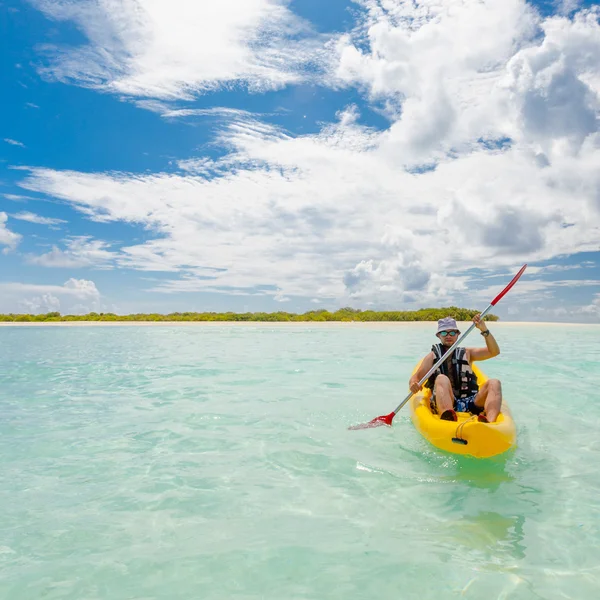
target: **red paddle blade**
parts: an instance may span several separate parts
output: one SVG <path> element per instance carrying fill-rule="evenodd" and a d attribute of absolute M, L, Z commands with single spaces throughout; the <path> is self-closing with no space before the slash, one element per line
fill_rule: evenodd
<path fill-rule="evenodd" d="M 494 307 L 508 292 L 517 282 L 527 267 L 529 265 L 525 264 L 520 270 L 513 278 L 509 284 L 497 295 L 491 303 Z"/>
<path fill-rule="evenodd" d="M 358 430 L 378 427 L 386 425 L 391 426 L 393 418 L 394 418 L 396 413 L 393 412 L 387 415 L 376 417 L 376 418 L 366 423 L 361 424 L 349 427 L 348 430 Z"/>

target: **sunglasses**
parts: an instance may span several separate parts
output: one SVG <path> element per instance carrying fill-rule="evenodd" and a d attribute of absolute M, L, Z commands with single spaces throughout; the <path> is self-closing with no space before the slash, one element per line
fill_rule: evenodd
<path fill-rule="evenodd" d="M 454 330 L 452 331 L 443 331 L 439 332 L 439 334 L 441 337 L 445 337 L 449 335 L 451 336 L 455 336 L 459 334 L 459 331 Z"/>

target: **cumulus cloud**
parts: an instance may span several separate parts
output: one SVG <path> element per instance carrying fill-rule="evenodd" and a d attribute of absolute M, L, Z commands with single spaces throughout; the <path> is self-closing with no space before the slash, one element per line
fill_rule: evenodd
<path fill-rule="evenodd" d="M 599 132 L 598 103 L 600 91 L 600 79 L 597 57 L 600 53 L 600 33 L 597 10 L 580 11 L 572 20 L 564 17 L 553 17 L 539 23 L 544 35 L 542 43 L 525 48 L 514 56 L 508 63 L 503 83 L 510 94 L 512 114 L 519 126 L 518 134 L 525 141 L 539 146 L 549 159 L 568 153 L 577 153 L 590 135 Z"/>
<path fill-rule="evenodd" d="M 19 306 L 22 311 L 36 314 L 56 311 L 67 312 L 77 307 L 77 313 L 84 313 L 96 310 L 100 307 L 101 296 L 94 282 L 89 280 L 71 278 L 62 285 L 27 284 L 19 282 L 6 282 L 0 283 L 0 312 L 14 311 L 14 306 Z"/>
<path fill-rule="evenodd" d="M 3 252 L 6 253 L 15 248 L 19 243 L 22 237 L 20 234 L 15 233 L 7 228 L 6 224 L 8 217 L 6 213 L 0 211 L 0 244 L 5 246 Z"/>
<path fill-rule="evenodd" d="M 50 312 L 60 312 L 61 305 L 60 300 L 51 294 L 42 294 L 41 296 L 24 299 L 19 303 L 22 311 L 31 314 L 42 314 Z"/>
<path fill-rule="evenodd" d="M 510 0 L 500 3 L 487 0 L 480 2 L 456 0 L 441 2 L 434 0 L 419 0 L 411 2 L 369 0 L 364 3 L 368 11 L 358 35 L 342 38 L 337 45 L 339 61 L 335 75 L 340 85 L 358 85 L 366 88 L 372 100 L 384 102 L 393 121 L 384 143 L 400 163 L 411 163 L 443 157 L 450 149 L 459 149 L 481 138 L 495 139 L 506 135 L 503 98 L 495 92 L 505 75 L 505 65 L 522 46 L 529 44 L 536 31 L 537 18 L 528 5 L 520 0 Z"/>
<path fill-rule="evenodd" d="M 252 90 L 274 89 L 303 79 L 303 66 L 306 61 L 315 61 L 317 49 L 306 24 L 290 11 L 283 0 L 221 0 L 217 2 L 190 2 L 186 0 L 158 0 L 151 2 L 136 0 L 107 0 L 72 2 L 68 0 L 32 0 L 37 7 L 53 19 L 74 21 L 87 38 L 89 43 L 78 47 L 45 47 L 50 63 L 42 70 L 45 74 L 59 80 L 128 96 L 169 100 L 191 100 L 198 94 L 217 89 L 222 86 L 242 83 Z"/>

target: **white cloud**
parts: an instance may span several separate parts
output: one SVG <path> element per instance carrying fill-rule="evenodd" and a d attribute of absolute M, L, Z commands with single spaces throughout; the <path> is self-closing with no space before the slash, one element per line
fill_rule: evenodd
<path fill-rule="evenodd" d="M 520 302 L 520 310 L 511 313 L 520 320 L 528 319 L 565 322 L 566 321 L 574 321 L 595 323 L 600 321 L 600 294 L 595 294 L 592 299 L 591 303 L 587 305 L 567 305 L 554 303 L 547 305 L 540 305 L 534 302 Z"/>
<path fill-rule="evenodd" d="M 559 0 L 557 3 L 559 14 L 567 15 L 572 12 L 576 10 L 581 6 L 582 0 Z"/>
<path fill-rule="evenodd" d="M 545 280 L 529 279 L 525 277 L 519 281 L 517 286 L 510 292 L 512 297 L 517 297 L 519 303 L 535 303 L 544 298 L 550 298 L 554 296 L 556 291 L 562 288 L 600 288 L 600 280 L 590 280 L 576 279 L 549 281 Z M 481 289 L 473 293 L 474 296 L 483 300 L 488 299 L 490 300 L 503 290 L 507 282 L 504 282 Z"/>
<path fill-rule="evenodd" d="M 275 295 L 269 288 L 254 291 L 255 286 L 270 286 L 288 296 L 354 297 L 398 300 L 420 289 L 424 299 L 439 301 L 441 291 L 450 295 L 458 290 L 448 280 L 465 268 L 514 266 L 517 261 L 545 260 L 557 255 L 597 248 L 600 216 L 590 208 L 586 195 L 567 200 L 559 188 L 548 184 L 553 170 L 543 169 L 516 148 L 503 153 L 472 154 L 444 162 L 434 171 L 420 175 L 402 172 L 380 158 L 377 135 L 347 121 L 316 136 L 293 139 L 266 128 L 262 131 L 239 122 L 228 132 L 233 151 L 227 158 L 228 169 L 211 178 L 195 173 L 191 164 L 186 175 L 101 175 L 35 169 L 23 186 L 67 200 L 96 220 L 138 223 L 156 232 L 156 239 L 123 250 L 119 263 L 132 268 L 188 273 L 186 277 L 159 284 L 164 291 L 232 290 Z M 362 285 L 352 285 L 352 272 L 362 263 Z M 204 272 L 202 267 L 213 267 L 222 271 Z M 562 228 L 563 220 L 573 224 Z"/>
<path fill-rule="evenodd" d="M 23 211 L 16 214 L 11 215 L 12 218 L 36 224 L 47 225 L 56 225 L 60 224 L 67 223 L 67 221 L 60 219 L 44 217 L 28 211 Z"/>
<path fill-rule="evenodd" d="M 579 11 L 572 20 L 560 17 L 540 19 L 529 5 L 521 0 L 450 1 L 422 0 L 412 3 L 367 1 L 370 12 L 365 26 L 370 48 L 366 51 L 348 37 L 337 43 L 340 60 L 336 75 L 341 84 L 365 85 L 373 99 L 384 99 L 390 106 L 399 107 L 386 141 L 401 163 L 444 157 L 448 152 L 467 150 L 480 139 L 496 140 L 507 138 L 523 143 L 549 161 L 581 147 L 587 136 L 598 131 L 597 111 L 600 82 L 597 57 L 600 52 L 600 33 L 597 10 Z"/>
<path fill-rule="evenodd" d="M 448 151 L 467 148 L 479 138 L 494 139 L 504 137 L 512 126 L 505 118 L 504 99 L 495 92 L 502 80 L 506 63 L 521 47 L 529 44 L 536 30 L 536 18 L 530 7 L 520 0 L 493 1 L 433 0 L 419 0 L 412 2 L 366 0 L 368 15 L 357 39 L 348 36 L 338 42 L 339 63 L 335 75 L 340 84 L 365 86 L 372 99 L 385 102 L 393 122 L 384 142 L 388 150 L 401 165 L 443 157 Z M 364 49 L 363 36 L 369 41 Z"/>
<path fill-rule="evenodd" d="M 0 283 L 0 312 L 15 311 L 15 306 L 20 306 L 19 310 L 36 314 L 57 311 L 84 313 L 99 309 L 101 305 L 101 296 L 94 282 L 89 280 L 71 278 L 62 285 L 27 284 L 18 282 L 10 282 Z"/>
<path fill-rule="evenodd" d="M 25 146 L 22 142 L 12 139 L 8 138 L 4 138 L 4 141 L 9 144 L 11 145 L 20 147 L 25 148 Z"/>
<path fill-rule="evenodd" d="M 187 0 L 154 0 L 148 3 L 137 0 L 107 0 L 72 2 L 68 0 L 33 0 L 35 5 L 53 19 L 74 21 L 89 39 L 89 44 L 74 48 L 45 47 L 51 62 L 44 72 L 57 80 L 100 89 L 122 95 L 166 100 L 193 99 L 195 95 L 227 85 L 243 83 L 251 90 L 273 89 L 302 80 L 303 63 L 315 60 L 318 48 L 308 36 L 307 26 L 289 10 L 283 0 L 221 0 L 217 2 L 191 2 Z"/>
<path fill-rule="evenodd" d="M 51 251 L 40 255 L 28 255 L 28 263 L 46 267 L 67 268 L 93 267 L 100 268 L 111 268 L 111 264 L 114 260 L 116 254 L 108 249 L 110 244 L 100 240 L 94 240 L 86 236 L 79 236 L 66 240 L 66 249 L 62 250 L 54 245 Z"/>
<path fill-rule="evenodd" d="M 80 299 L 92 297 L 93 298 L 99 297 L 99 293 L 93 281 L 81 279 L 69 278 L 62 286 L 56 285 L 33 284 L 16 282 L 8 282 L 0 283 L 0 290 L 7 293 L 12 293 L 16 292 L 23 293 L 30 293 L 49 294 L 58 296 L 63 295 L 73 296 Z"/>
<path fill-rule="evenodd" d="M 67 290 L 74 295 L 78 297 L 98 297 L 99 293 L 93 281 L 81 279 L 70 278 L 63 286 L 65 290 Z"/>
<path fill-rule="evenodd" d="M 39 200 L 39 198 L 36 198 L 29 196 L 13 194 L 2 194 L 3 197 L 9 200 L 17 202 L 25 202 L 28 200 Z"/>
<path fill-rule="evenodd" d="M 597 318 L 600 319 L 600 293 L 595 295 L 593 301 L 588 305 L 581 308 L 581 313 L 588 314 Z"/>
<path fill-rule="evenodd" d="M 469 282 L 467 268 L 515 270 L 519 264 L 600 249 L 600 136 L 597 117 L 600 113 L 600 29 L 597 11 L 581 11 L 572 18 L 542 19 L 524 0 L 384 1 L 364 0 L 367 11 L 364 26 L 335 46 L 339 63 L 332 83 L 341 86 L 361 86 L 373 101 L 384 106 L 392 124 L 382 133 L 360 125 L 356 107 L 349 107 L 317 134 L 296 137 L 240 111 L 218 116 L 231 118 L 217 140 L 229 152 L 220 160 L 198 155 L 180 161 L 181 174 L 93 174 L 32 168 L 22 187 L 62 199 L 98 222 L 120 221 L 143 226 L 156 236 L 145 243 L 121 249 L 117 262 L 124 267 L 175 273 L 171 280 L 162 280 L 154 289 L 166 292 L 191 291 L 266 294 L 276 298 L 357 299 L 366 304 L 412 301 L 439 303 L 465 291 Z M 95 47 L 108 48 L 111 62 L 122 45 L 128 60 L 107 68 L 89 82 L 122 93 L 168 99 L 195 93 L 213 80 L 194 59 L 190 64 L 196 74 L 163 68 L 157 48 L 181 48 L 166 32 L 172 21 L 147 27 L 145 20 L 157 7 L 140 12 L 142 24 L 132 28 L 131 11 L 125 11 L 123 31 L 112 20 L 87 33 Z M 188 26 L 204 9 L 176 5 Z M 157 34 L 131 45 L 129 31 Z M 77 13 L 79 22 L 91 28 L 89 14 Z M 537 294 L 552 294 L 554 289 L 538 284 Z M 162 114 L 169 108 L 162 103 L 153 107 Z M 247 11 L 268 4 L 252 2 Z M 248 82 L 255 74 L 250 68 L 244 76 Z M 175 108 L 173 117 L 190 113 Z"/>
<path fill-rule="evenodd" d="M 587 137 L 598 132 L 598 106 L 600 90 L 600 75 L 597 58 L 600 54 L 600 28 L 598 24 L 598 11 L 580 11 L 572 20 L 562 17 L 549 18 L 540 24 L 544 34 L 543 42 L 523 49 L 509 61 L 504 82 L 510 94 L 512 115 L 519 127 L 517 133 L 522 140 L 538 147 L 550 161 L 566 154 L 572 156 L 578 154 Z"/>
<path fill-rule="evenodd" d="M 6 246 L 3 251 L 5 253 L 16 248 L 22 238 L 22 236 L 9 230 L 6 226 L 6 223 L 8 218 L 6 213 L 0 211 L 0 245 Z"/>
<path fill-rule="evenodd" d="M 163 117 L 168 118 L 181 118 L 191 116 L 208 116 L 232 118 L 253 118 L 252 114 L 246 111 L 221 107 L 214 107 L 207 109 L 173 109 L 165 110 L 162 114 Z"/>
<path fill-rule="evenodd" d="M 123 96 L 121 100 L 133 103 L 138 107 L 158 114 L 166 119 L 174 119 L 190 117 L 204 117 L 227 118 L 251 118 L 265 115 L 257 115 L 241 109 L 235 109 L 226 107 L 194 108 L 180 108 L 178 103 L 152 99 L 138 99 Z"/>
<path fill-rule="evenodd" d="M 20 303 L 23 311 L 30 314 L 36 314 L 52 312 L 60 312 L 61 305 L 60 300 L 51 294 L 43 294 L 40 296 L 22 300 Z"/>
<path fill-rule="evenodd" d="M 549 274 L 554 273 L 574 270 L 578 270 L 584 268 L 592 268 L 595 263 L 588 261 L 584 261 L 583 263 L 567 265 L 551 264 L 550 265 L 535 267 L 537 266 L 528 266 L 527 271 L 528 275 L 537 274 Z"/>

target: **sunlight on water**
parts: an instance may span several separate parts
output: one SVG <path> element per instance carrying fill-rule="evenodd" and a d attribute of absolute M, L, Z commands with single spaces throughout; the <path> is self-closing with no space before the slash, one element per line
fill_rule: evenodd
<path fill-rule="evenodd" d="M 347 426 L 390 412 L 405 395 L 412 366 L 432 345 L 431 326 L 324 328 L 308 325 L 293 327 L 171 327 L 1 328 L 0 358 L 2 419 L 0 423 L 0 597 L 10 599 L 272 599 L 425 598 L 596 599 L 600 588 L 600 435 L 600 411 L 596 389 L 600 362 L 599 327 L 556 326 L 548 328 L 494 324 L 502 355 L 483 365 L 486 375 L 500 378 L 518 427 L 519 446 L 507 455 L 484 461 L 445 454 L 430 446 L 412 427 L 407 407 L 395 418 L 393 427 L 349 432 Z"/>

